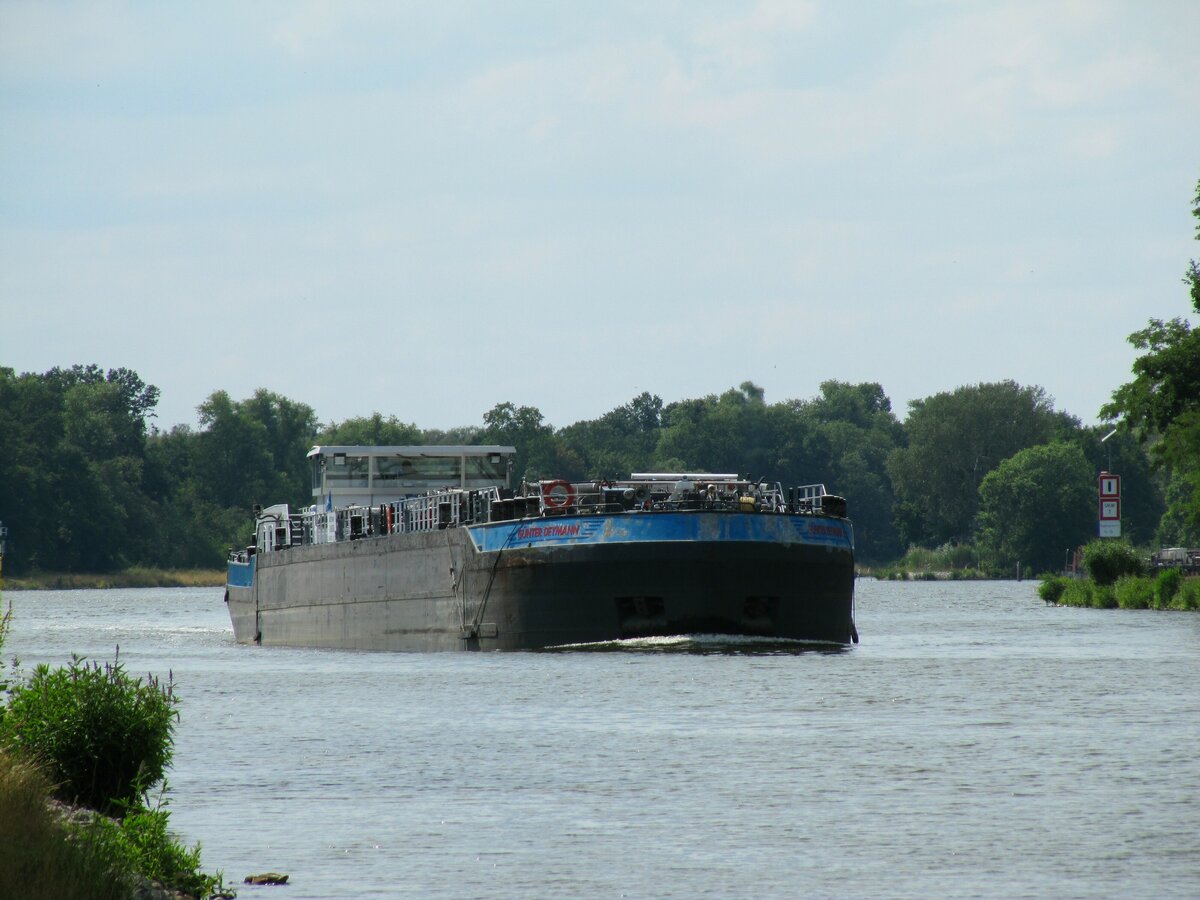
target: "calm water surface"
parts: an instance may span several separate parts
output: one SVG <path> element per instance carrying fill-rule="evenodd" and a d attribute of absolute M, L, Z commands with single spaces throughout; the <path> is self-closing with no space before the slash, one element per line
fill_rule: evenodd
<path fill-rule="evenodd" d="M 1030 583 L 859 583 L 857 599 L 860 645 L 840 652 L 781 652 L 769 646 L 652 642 L 601 652 L 419 655 L 235 646 L 219 589 L 5 592 L 16 613 L 6 652 L 28 669 L 38 662 L 63 663 L 74 652 L 111 660 L 115 647 L 131 672 L 173 673 L 182 702 L 172 774 L 172 822 L 188 842 L 201 841 L 205 866 L 238 883 L 248 873 L 275 870 L 292 876 L 288 888 L 240 886 L 241 898 L 383 897 L 1200 896 L 1200 615 L 1045 608 Z"/>

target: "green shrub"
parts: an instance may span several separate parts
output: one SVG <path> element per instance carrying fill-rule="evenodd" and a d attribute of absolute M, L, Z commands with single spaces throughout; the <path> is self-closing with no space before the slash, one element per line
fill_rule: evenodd
<path fill-rule="evenodd" d="M 1155 607 L 1161 609 L 1171 608 L 1171 604 L 1183 585 L 1184 577 L 1181 569 L 1173 568 L 1160 571 L 1154 581 Z"/>
<path fill-rule="evenodd" d="M 127 873 L 89 834 L 69 826 L 57 816 L 47 802 L 51 791 L 49 780 L 33 762 L 0 750 L 0 897 L 28 900 L 125 900 L 132 895 Z"/>
<path fill-rule="evenodd" d="M 139 876 L 194 897 L 210 897 L 222 885 L 221 875 L 209 876 L 199 872 L 199 846 L 184 849 L 167 831 L 168 814 L 162 804 L 156 810 L 138 809 L 119 821 L 96 814 L 77 812 L 68 820 L 48 802 L 53 789 L 42 768 L 32 761 L 0 749 L 0 897 L 27 900 L 125 900 L 134 895 Z"/>
<path fill-rule="evenodd" d="M 1116 608 L 1118 603 L 1114 590 L 1111 586 L 1097 585 L 1090 581 L 1079 579 L 1064 579 L 1067 583 L 1058 601 L 1060 605 L 1104 609 Z"/>
<path fill-rule="evenodd" d="M 1059 596 L 1058 602 L 1062 605 L 1080 607 L 1090 607 L 1094 604 L 1092 600 L 1093 586 L 1089 581 L 1073 579 L 1063 579 L 1067 582 Z"/>
<path fill-rule="evenodd" d="M 11 687 L 7 711 L 0 723 L 0 743 L 46 765 L 49 777 L 59 785 L 58 794 L 65 800 L 77 802 L 107 814 L 117 815 L 134 806 L 143 792 L 161 780 L 172 756 L 172 733 L 177 716 L 172 683 L 163 686 L 150 675 L 146 681 L 128 676 L 119 662 L 101 665 L 75 658 L 69 666 L 52 670 L 41 664 L 28 681 Z"/>
<path fill-rule="evenodd" d="M 1090 542 L 1083 549 L 1083 566 L 1090 578 L 1098 585 L 1113 585 L 1122 575 L 1143 575 L 1145 569 L 1144 562 L 1129 544 L 1122 541 L 1098 539 Z"/>
<path fill-rule="evenodd" d="M 1119 605 L 1115 593 L 1114 586 L 1110 585 L 1094 585 L 1092 592 L 1092 607 L 1099 609 L 1116 609 Z"/>
<path fill-rule="evenodd" d="M 1180 590 L 1171 600 L 1170 608 L 1180 610 L 1200 610 L 1200 578 L 1184 578 Z"/>
<path fill-rule="evenodd" d="M 160 805 L 155 809 L 140 808 L 130 812 L 120 821 L 97 816 L 90 826 L 90 837 L 102 850 L 102 854 L 122 870 L 139 873 L 143 877 L 195 897 L 208 897 L 221 883 L 221 877 L 205 875 L 200 870 L 200 846 L 185 848 L 168 831 L 169 813 L 160 797 Z"/>
<path fill-rule="evenodd" d="M 1041 583 L 1038 587 L 1038 593 L 1041 598 L 1048 603 L 1053 603 L 1057 604 L 1068 586 L 1069 579 L 1059 576 L 1049 575 L 1051 576 L 1043 576 Z"/>
<path fill-rule="evenodd" d="M 1117 579 L 1113 589 L 1118 606 L 1123 609 L 1148 609 L 1155 605 L 1155 584 L 1152 580 L 1134 575 L 1124 575 Z"/>

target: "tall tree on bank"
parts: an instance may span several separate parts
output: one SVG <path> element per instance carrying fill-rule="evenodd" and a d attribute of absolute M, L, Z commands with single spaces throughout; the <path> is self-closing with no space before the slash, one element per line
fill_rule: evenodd
<path fill-rule="evenodd" d="M 903 429 L 892 412 L 890 400 L 878 383 L 849 384 L 835 380 L 821 383 L 819 397 L 794 404 L 800 416 L 814 471 L 812 475 L 825 481 L 830 490 L 846 496 L 850 504 L 849 511 L 854 523 L 857 555 L 865 561 L 884 561 L 895 557 L 902 549 L 893 520 L 894 495 L 885 464 L 892 452 L 903 444 Z"/>
<path fill-rule="evenodd" d="M 897 499 L 896 520 L 904 543 L 931 546 L 973 538 L 979 506 L 979 488 L 987 474 L 1019 450 L 1071 435 L 1079 426 L 1078 419 L 1053 409 L 1053 399 L 1039 386 L 1024 387 L 1011 380 L 967 386 L 911 402 L 905 428 L 909 445 L 892 452 L 887 465 Z"/>
<path fill-rule="evenodd" d="M 1067 552 L 1083 544 L 1094 534 L 1096 512 L 1093 468 L 1078 445 L 1060 441 L 1024 449 L 1003 461 L 985 477 L 980 487 L 980 542 L 1003 571 L 1019 563 L 1029 572 L 1055 571 L 1062 565 Z"/>
<path fill-rule="evenodd" d="M 1121 428 L 1131 430 L 1141 441 L 1149 445 L 1152 459 L 1169 477 L 1168 497 L 1169 507 L 1158 536 L 1161 543 L 1200 545 L 1200 331 L 1180 316 L 1166 322 L 1152 318 L 1147 327 L 1129 336 L 1129 342 L 1144 353 L 1132 365 L 1134 379 L 1118 388 L 1099 414 L 1108 421 L 1118 420 Z M 1200 261 L 1191 260 L 1184 278 L 1195 313 L 1200 314 Z M 1200 239 L 1200 181 L 1193 202 L 1193 214 L 1197 221 L 1196 239 Z"/>
<path fill-rule="evenodd" d="M 782 437 L 781 427 L 788 421 L 787 411 L 766 404 L 764 390 L 753 382 L 747 381 L 723 394 L 669 404 L 662 412 L 663 425 L 655 452 L 656 468 L 667 471 L 701 471 L 731 473 L 776 479 L 787 479 L 793 466 L 791 455 L 794 449 Z"/>
<path fill-rule="evenodd" d="M 384 418 L 377 411 L 370 416 L 348 419 L 340 423 L 332 422 L 323 428 L 318 438 L 320 444 L 355 446 L 395 446 L 414 445 L 424 443 L 422 430 L 418 426 L 400 421 L 395 415 Z"/>
<path fill-rule="evenodd" d="M 487 445 L 511 445 L 517 450 L 512 470 L 515 482 L 554 478 L 579 479 L 583 477 L 581 461 L 557 438 L 553 426 L 545 422 L 542 413 L 535 407 L 517 406 L 509 402 L 502 402 L 484 414 L 484 428 L 477 433 L 477 443 Z"/>
<path fill-rule="evenodd" d="M 0 477 L 0 518 L 13 530 L 8 559 L 14 571 L 42 570 L 105 572 L 144 558 L 155 519 L 155 507 L 145 492 L 143 464 L 147 419 L 157 402 L 158 388 L 144 383 L 132 370 L 76 365 L 69 369 L 55 368 L 41 375 L 28 373 L 18 376 L 10 369 L 0 369 L 0 458 L 5 469 Z"/>
<path fill-rule="evenodd" d="M 243 507 L 248 511 L 252 505 L 285 502 L 299 507 L 311 503 L 311 478 L 306 454 L 314 442 L 317 431 L 316 415 L 311 407 L 260 388 L 246 401 L 233 401 L 225 391 L 216 391 L 198 407 L 202 431 L 198 436 L 194 468 L 197 479 L 207 487 L 208 499 L 222 507 Z"/>
<path fill-rule="evenodd" d="M 197 432 L 183 426 L 152 435 L 146 452 L 161 513 L 154 564 L 176 567 L 217 567 L 223 563 L 226 549 L 243 544 L 251 529 L 251 508 L 256 504 L 267 505 L 284 501 L 298 508 L 311 504 L 311 484 L 306 453 L 316 439 L 317 421 L 312 408 L 261 388 L 245 401 L 235 401 L 224 391 L 215 391 L 198 408 L 202 429 Z"/>
<path fill-rule="evenodd" d="M 661 397 L 643 392 L 629 402 L 612 410 L 595 420 L 584 420 L 565 427 L 558 432 L 558 437 L 581 462 L 584 477 L 610 480 L 628 477 L 633 471 L 646 471 L 653 468 L 653 457 L 660 433 L 663 404 Z"/>

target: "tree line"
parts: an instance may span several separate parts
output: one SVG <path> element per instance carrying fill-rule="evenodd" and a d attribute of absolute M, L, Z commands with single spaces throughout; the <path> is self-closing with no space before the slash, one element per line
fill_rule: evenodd
<path fill-rule="evenodd" d="M 500 403 L 479 424 L 441 432 L 378 414 L 321 425 L 313 408 L 265 389 L 240 402 L 218 390 L 199 406 L 199 429 L 179 425 L 163 432 L 147 424 L 159 391 L 128 369 L 102 370 L 92 365 L 17 375 L 0 368 L 0 456 L 6 469 L 0 487 L 0 518 L 11 527 L 7 564 L 15 571 L 105 572 L 135 564 L 166 568 L 218 567 L 229 548 L 245 542 L 253 504 L 311 504 L 307 450 L 314 444 L 511 444 L 518 449 L 515 472 L 525 479 L 560 477 L 577 480 L 627 477 L 631 471 L 733 471 L 793 486 L 818 481 L 849 499 L 861 559 L 882 561 L 896 557 L 908 546 L 977 542 L 999 566 L 1013 558 L 1048 567 L 1095 532 L 1095 474 L 1110 467 L 1124 476 L 1126 533 L 1137 542 L 1181 534 L 1176 519 L 1164 516 L 1164 495 L 1175 483 L 1158 470 L 1131 433 L 1100 443 L 1106 429 L 1083 427 L 1076 418 L 1056 410 L 1042 388 L 1003 382 L 966 386 L 912 403 L 906 421 L 899 422 L 881 385 L 826 381 L 815 398 L 770 403 L 751 381 L 718 395 L 666 403 L 646 392 L 598 418 L 554 429 L 534 407 Z"/>
<path fill-rule="evenodd" d="M 253 504 L 311 504 L 307 451 L 313 444 L 511 444 L 518 450 L 515 472 L 522 478 L 614 479 L 636 471 L 728 471 L 792 485 L 820 482 L 849 500 L 860 560 L 886 563 L 912 546 L 972 545 L 980 562 L 1006 572 L 1016 560 L 1035 570 L 1059 569 L 1066 551 L 1087 541 L 1097 532 L 1096 478 L 1102 469 L 1123 475 L 1123 535 L 1133 543 L 1200 546 L 1200 331 L 1180 318 L 1152 321 L 1129 339 L 1142 353 L 1133 366 L 1133 379 L 1115 390 L 1100 416 L 1118 426 L 1087 427 L 1055 405 L 1043 388 L 1006 381 L 968 385 L 911 402 L 902 422 L 880 384 L 824 381 L 815 397 L 768 402 L 762 388 L 748 381 L 721 394 L 670 402 L 646 391 L 599 417 L 555 429 L 536 407 L 499 403 L 476 424 L 448 430 L 429 429 L 381 414 L 322 424 L 311 406 L 264 389 L 241 401 L 217 390 L 199 406 L 199 428 L 156 429 L 151 422 L 160 391 L 130 369 L 81 365 L 22 375 L 0 366 L 0 519 L 10 527 L 7 563 L 13 571 L 106 572 L 132 565 L 172 568 L 220 567 L 229 548 L 245 542 Z M 1200 315 L 1200 265 L 1192 261 L 1184 278 L 1196 313 Z M 1200 183 L 1192 210 L 1200 223 Z"/>

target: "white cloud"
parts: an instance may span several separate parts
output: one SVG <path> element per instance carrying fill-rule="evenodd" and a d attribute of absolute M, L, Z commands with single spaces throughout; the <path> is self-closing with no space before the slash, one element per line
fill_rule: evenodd
<path fill-rule="evenodd" d="M 668 9 L 514 5 L 506 8 L 315 2 L 297 6 L 0 5 L 0 101 L 8 138 L 0 144 L 0 340 L 6 365 L 36 369 L 79 361 L 135 366 L 188 409 L 216 387 L 249 392 L 259 385 L 263 334 L 290 353 L 329 338 L 339 348 L 382 345 L 403 356 L 406 379 L 440 368 L 446 334 L 466 360 L 494 360 L 498 347 L 520 347 L 547 324 L 572 335 L 624 335 L 652 321 L 673 323 L 648 353 L 623 351 L 621 368 L 582 366 L 577 343 L 542 349 L 555 379 L 532 378 L 521 366 L 455 370 L 440 397 L 407 396 L 402 410 L 386 385 L 359 385 L 353 397 L 317 379 L 267 384 L 335 419 L 377 409 L 432 425 L 461 424 L 506 397 L 539 406 L 558 424 L 601 413 L 645 388 L 672 400 L 759 379 L 775 399 L 812 393 L 823 378 L 871 377 L 897 400 L 994 376 L 1038 381 L 1020 366 L 1061 358 L 1063 371 L 1091 371 L 1091 385 L 1047 386 L 1072 410 L 1086 417 L 1124 373 L 1100 374 L 1093 364 L 1104 340 L 1124 354 L 1124 336 L 1148 317 L 1184 309 L 1177 276 L 1190 252 L 1200 83 L 1191 36 L 1200 31 L 1200 4 L 794 4 Z M 331 309 L 354 311 L 367 330 L 334 330 Z M 111 332 L 87 325 L 103 302 Z"/>

